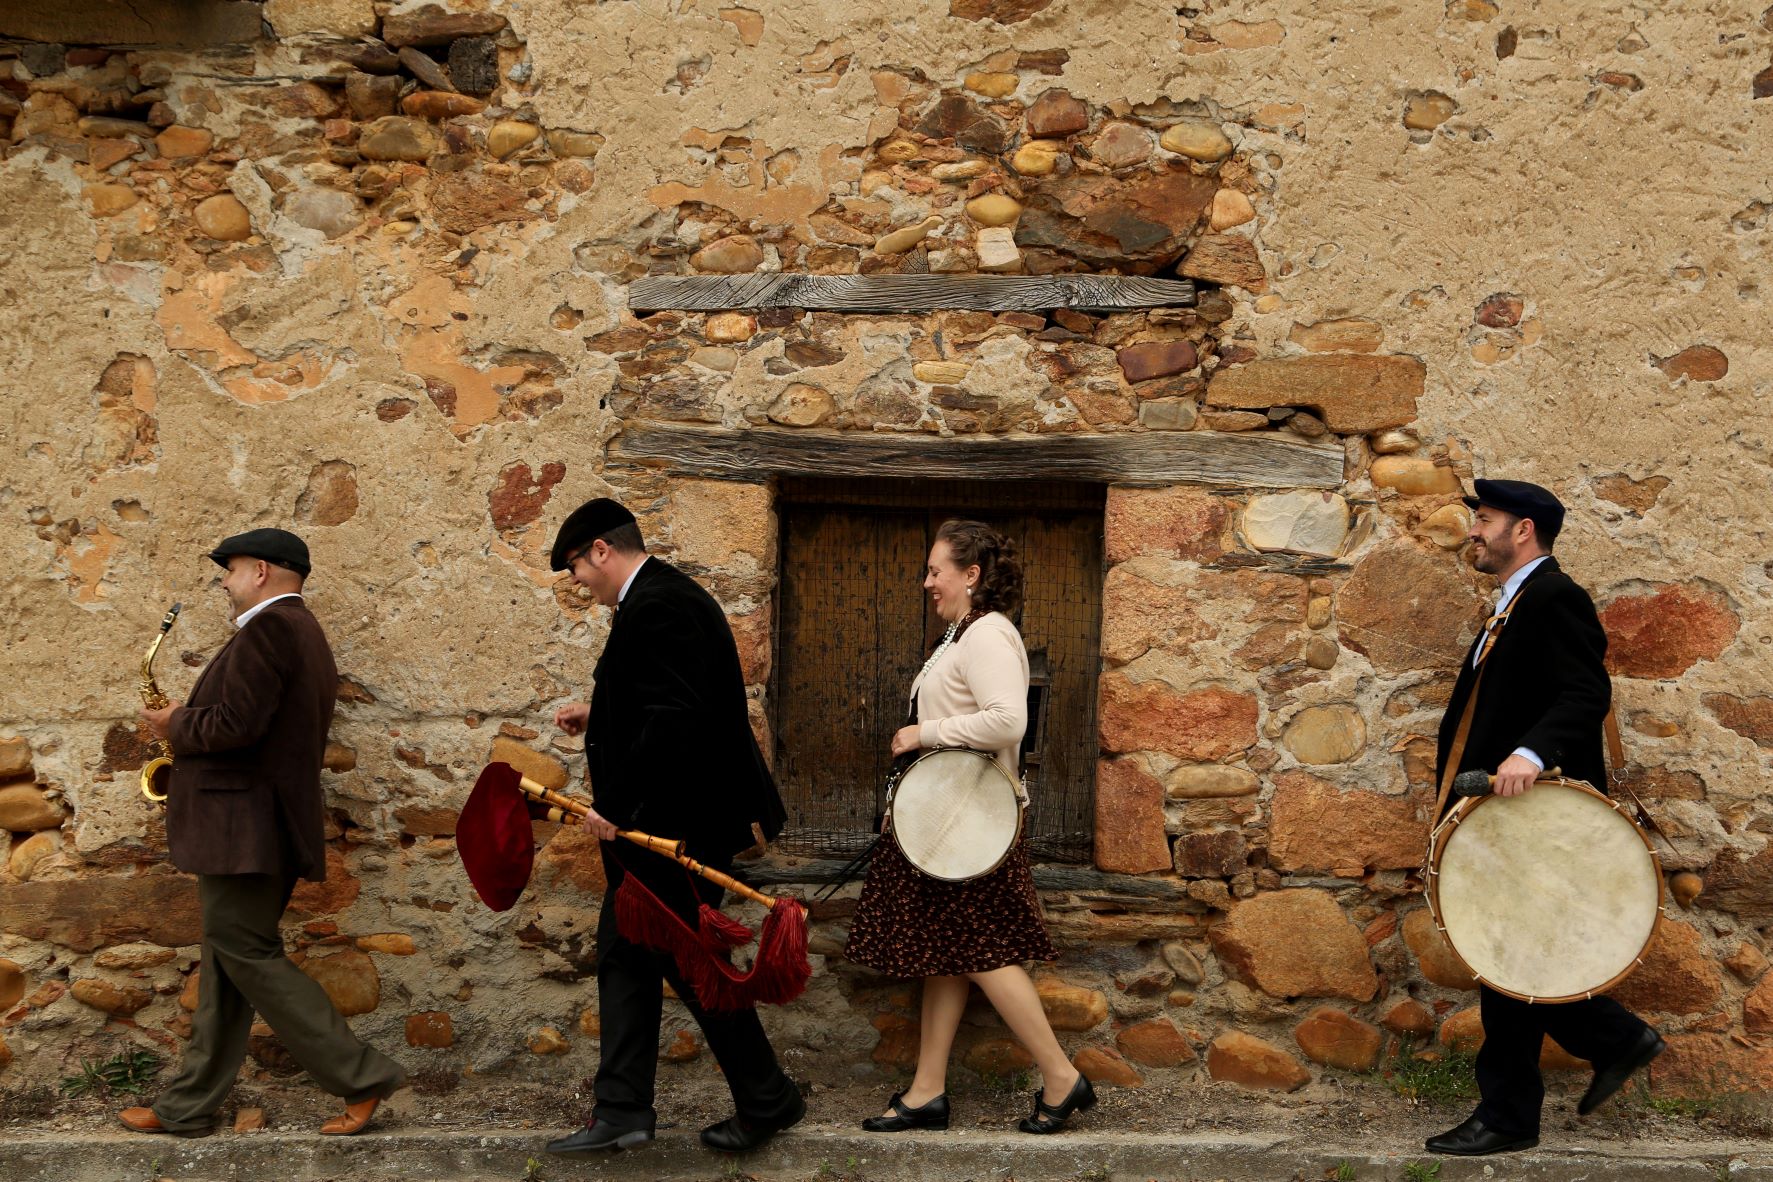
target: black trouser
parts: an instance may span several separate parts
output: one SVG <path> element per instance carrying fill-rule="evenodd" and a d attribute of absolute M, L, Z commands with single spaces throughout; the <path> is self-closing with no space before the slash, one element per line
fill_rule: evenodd
<path fill-rule="evenodd" d="M 1618 1063 L 1636 1043 L 1648 1025 L 1609 996 L 1558 1004 L 1529 1004 L 1480 985 L 1480 1010 L 1485 1039 L 1476 1058 L 1476 1074 L 1482 1100 L 1475 1114 L 1486 1126 L 1505 1133 L 1537 1137 L 1545 1088 L 1538 1063 L 1545 1034 L 1573 1056 L 1586 1060 L 1598 1071 Z"/>
<path fill-rule="evenodd" d="M 320 985 L 286 957 L 278 925 L 294 887 L 294 879 L 262 874 L 197 876 L 203 931 L 198 1005 L 192 1020 L 193 1033 L 178 1074 L 152 1106 L 164 1127 L 181 1131 L 208 1127 L 232 1086 L 246 1054 L 254 1011 L 264 1018 L 294 1058 L 321 1088 L 350 1102 L 387 1097 L 404 1081 L 405 1071 L 392 1059 L 358 1040 Z"/>
<path fill-rule="evenodd" d="M 657 856 L 605 841 L 601 848 L 608 882 L 597 931 L 598 975 L 601 1053 L 594 1086 L 594 1118 L 624 1127 L 653 1129 L 655 1123 L 654 1096 L 662 1012 L 662 984 L 668 982 L 698 1023 L 732 1093 L 738 1116 L 766 1124 L 788 1119 L 801 1105 L 797 1087 L 780 1068 L 754 1007 L 720 1013 L 704 1010 L 670 958 L 622 938 L 617 928 L 614 903 L 618 887 L 628 872 L 635 872 L 648 889 L 695 928 L 700 903 L 719 906 L 724 890 Z"/>

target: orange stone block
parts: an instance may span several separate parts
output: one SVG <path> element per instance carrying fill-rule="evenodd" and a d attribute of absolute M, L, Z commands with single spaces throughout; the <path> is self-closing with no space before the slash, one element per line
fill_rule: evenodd
<path fill-rule="evenodd" d="M 1141 1087 L 1144 1082 L 1144 1078 L 1115 1051 L 1098 1047 L 1087 1047 L 1077 1053 L 1072 1064 L 1093 1083 L 1104 1083 L 1122 1087 Z"/>
<path fill-rule="evenodd" d="M 1216 1037 L 1209 1046 L 1207 1056 L 1208 1072 L 1213 1079 L 1232 1083 L 1248 1089 L 1289 1092 L 1297 1090 L 1310 1081 L 1310 1072 L 1293 1056 L 1269 1043 L 1238 1031 L 1227 1031 Z"/>
<path fill-rule="evenodd" d="M 1169 1018 L 1160 1017 L 1131 1025 L 1121 1030 L 1116 1037 L 1116 1045 L 1124 1056 L 1139 1063 L 1154 1067 L 1174 1067 L 1195 1061 L 1198 1054 Z"/>

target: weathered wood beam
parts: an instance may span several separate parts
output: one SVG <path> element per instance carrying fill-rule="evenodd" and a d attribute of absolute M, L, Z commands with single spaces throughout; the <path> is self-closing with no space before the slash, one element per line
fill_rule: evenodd
<path fill-rule="evenodd" d="M 1089 274 L 1062 274 L 1046 276 L 948 275 L 929 274 L 881 276 L 770 274 L 650 277 L 637 280 L 628 287 L 629 308 L 637 312 L 663 310 L 702 311 L 771 307 L 792 307 L 843 312 L 892 313 L 953 309 L 988 311 L 1042 311 L 1058 308 L 1114 310 L 1195 304 L 1196 288 L 1192 281 Z"/>
<path fill-rule="evenodd" d="M 136 0 L 130 4 L 113 0 L 58 0 L 50 4 L 0 5 L 0 36 L 48 43 L 113 46 L 141 45 L 172 46 L 198 46 L 251 43 L 262 36 L 262 3 L 227 0 Z"/>
<path fill-rule="evenodd" d="M 1134 484 L 1211 483 L 1257 488 L 1334 488 L 1343 482 L 1343 450 L 1336 444 L 1287 439 L 1274 433 L 1144 432 L 1104 435 L 1060 435 L 981 439 L 913 434 L 852 433 L 690 427 L 647 423 L 629 425 L 610 443 L 609 458 L 696 477 L 759 482 L 775 475 L 954 479 L 1061 480 Z"/>
<path fill-rule="evenodd" d="M 1091 902 L 1106 903 L 1145 901 L 1150 902 L 1178 903 L 1190 897 L 1179 880 L 1105 872 L 1085 867 L 1037 865 L 1032 868 L 1036 888 L 1045 891 L 1084 892 Z M 819 884 L 833 882 L 848 862 L 844 860 L 823 860 L 785 864 L 775 862 L 767 856 L 758 862 L 742 864 L 738 874 L 748 884 L 756 887 Z"/>

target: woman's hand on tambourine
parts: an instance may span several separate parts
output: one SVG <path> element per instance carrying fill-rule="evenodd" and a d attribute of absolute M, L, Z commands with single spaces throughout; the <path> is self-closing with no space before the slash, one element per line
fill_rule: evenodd
<path fill-rule="evenodd" d="M 904 755 L 921 749 L 920 728 L 915 725 L 909 725 L 899 729 L 894 735 L 891 742 L 891 753 L 895 756 Z"/>

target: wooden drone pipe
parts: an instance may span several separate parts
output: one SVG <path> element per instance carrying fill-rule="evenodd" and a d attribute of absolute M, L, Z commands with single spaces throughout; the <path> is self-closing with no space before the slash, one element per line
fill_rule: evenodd
<path fill-rule="evenodd" d="M 656 836 L 637 830 L 617 829 L 619 836 L 648 850 L 674 859 L 692 872 L 738 895 L 771 908 L 778 902 L 777 898 L 764 894 L 726 874 L 703 864 L 684 853 L 684 842 Z M 561 823 L 581 823 L 591 810 L 589 806 L 546 787 L 526 777 L 519 776 L 519 787 L 529 797 L 548 806 L 548 820 Z"/>

